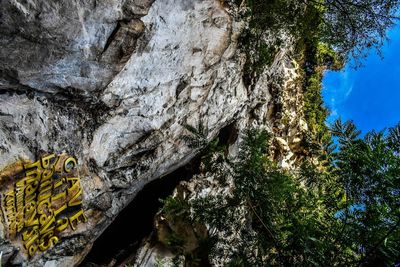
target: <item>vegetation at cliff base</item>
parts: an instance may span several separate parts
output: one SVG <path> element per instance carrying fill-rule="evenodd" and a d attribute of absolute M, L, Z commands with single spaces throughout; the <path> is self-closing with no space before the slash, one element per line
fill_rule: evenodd
<path fill-rule="evenodd" d="M 362 139 L 352 122 L 337 121 L 332 128 L 332 133 L 338 142 L 338 148 L 330 156 L 330 172 L 319 172 L 310 164 L 305 161 L 298 174 L 293 175 L 279 169 L 266 159 L 263 149 L 267 144 L 266 135 L 261 132 L 250 131 L 245 139 L 236 172 L 237 195 L 247 204 L 253 215 L 253 228 L 258 232 L 257 241 L 259 251 L 263 251 L 262 256 L 255 257 L 239 255 L 240 262 L 235 266 L 327 266 L 393 266 L 400 261 L 400 194 L 400 125 L 389 129 L 388 132 L 370 132 Z"/>
<path fill-rule="evenodd" d="M 199 223 L 208 225 L 207 229 L 228 229 L 235 221 L 236 211 L 243 207 L 247 212 L 248 231 L 237 232 L 241 236 L 240 243 L 230 245 L 237 248 L 229 260 L 229 266 L 393 266 L 400 262 L 400 187 L 400 124 L 383 132 L 369 132 L 362 139 L 353 122 L 336 121 L 331 130 L 338 143 L 328 156 L 329 171 L 319 171 L 306 160 L 298 171 L 293 172 L 279 168 L 268 157 L 269 135 L 263 130 L 248 130 L 240 149 L 238 160 L 232 166 L 235 189 L 227 201 L 212 197 L 207 197 L 185 202 L 182 197 L 167 199 L 162 214 L 170 220 L 178 220 L 180 225 L 185 224 L 199 230 Z M 214 246 L 217 242 L 225 242 L 218 239 L 217 231 L 213 231 L 205 235 L 211 242 L 201 241 L 208 246 L 201 246 L 201 260 L 206 255 L 212 259 L 218 251 Z M 171 243 L 171 249 L 179 251 L 179 246 L 185 247 L 185 235 L 188 231 L 180 232 L 179 242 Z M 197 266 L 192 256 L 185 266 Z M 194 211 L 194 216 L 189 214 Z"/>

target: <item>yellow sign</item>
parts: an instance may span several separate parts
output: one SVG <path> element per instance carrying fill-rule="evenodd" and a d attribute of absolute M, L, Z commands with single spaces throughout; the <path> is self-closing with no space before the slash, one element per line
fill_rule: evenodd
<path fill-rule="evenodd" d="M 24 247 L 30 257 L 34 256 L 37 251 L 44 251 L 50 248 L 59 241 L 61 232 L 76 229 L 78 224 L 87 221 L 82 208 L 82 189 L 76 168 L 77 163 L 76 159 L 64 154 L 58 156 L 52 154 L 43 157 L 36 162 L 23 165 L 24 172 L 18 181 L 12 183 L 6 192 L 1 194 L 1 208 L 4 221 L 7 227 L 8 238 L 12 240 L 21 240 Z"/>

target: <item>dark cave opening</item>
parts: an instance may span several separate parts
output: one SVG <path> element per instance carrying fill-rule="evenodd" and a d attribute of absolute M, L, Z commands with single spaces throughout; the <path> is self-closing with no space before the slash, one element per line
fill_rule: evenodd
<path fill-rule="evenodd" d="M 99 237 L 94 243 L 91 250 L 80 265 L 80 267 L 109 266 L 117 266 L 122 264 L 136 252 L 144 238 L 149 237 L 153 229 L 154 217 L 163 205 L 160 199 L 166 199 L 178 185 L 182 181 L 187 181 L 191 179 L 193 175 L 200 172 L 200 164 L 203 153 L 201 153 L 186 165 L 163 177 L 155 180 L 144 186 L 131 203 L 120 212 L 115 219 Z M 234 143 L 238 135 L 235 122 L 221 129 L 217 137 L 220 145 L 229 145 Z"/>
<path fill-rule="evenodd" d="M 219 144 L 226 145 L 228 146 L 234 144 L 238 137 L 238 131 L 236 127 L 236 122 L 232 122 L 234 123 L 229 124 L 221 129 L 218 135 L 219 143 Z"/>
<path fill-rule="evenodd" d="M 143 239 L 151 234 L 153 227 L 154 216 L 159 211 L 162 206 L 160 199 L 164 199 L 169 196 L 181 181 L 188 180 L 193 176 L 193 174 L 198 172 L 200 160 L 197 156 L 190 163 L 163 177 L 147 184 L 137 195 L 132 202 L 119 213 L 115 219 L 99 237 L 94 243 L 91 250 L 80 265 L 81 267 L 98 266 L 116 266 L 120 264 L 138 249 Z"/>

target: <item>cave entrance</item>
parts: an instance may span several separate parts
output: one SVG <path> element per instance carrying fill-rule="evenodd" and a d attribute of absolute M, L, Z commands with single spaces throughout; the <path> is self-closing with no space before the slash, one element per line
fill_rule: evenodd
<path fill-rule="evenodd" d="M 163 177 L 155 180 L 144 186 L 131 203 L 120 212 L 115 219 L 95 241 L 91 250 L 80 265 L 80 267 L 109 266 L 117 266 L 123 263 L 129 257 L 134 254 L 141 244 L 142 240 L 150 235 L 153 229 L 154 216 L 159 211 L 162 206 L 160 199 L 164 199 L 173 193 L 173 191 L 181 181 L 188 180 L 199 170 L 200 158 L 196 157 L 190 163 Z"/>
<path fill-rule="evenodd" d="M 110 266 L 118 266 L 122 264 L 128 259 L 132 261 L 132 257 L 140 246 L 144 238 L 149 237 L 153 229 L 154 217 L 158 211 L 162 208 L 162 203 L 159 199 L 165 199 L 170 196 L 181 181 L 188 181 L 196 174 L 200 172 L 200 164 L 203 153 L 201 153 L 186 165 L 163 177 L 155 180 L 144 186 L 131 203 L 120 212 L 115 219 L 97 239 L 94 243 L 91 250 L 80 265 L 80 267 Z M 235 142 L 238 136 L 238 132 L 235 121 L 221 129 L 217 137 L 220 145 L 225 145 L 229 146 Z"/>

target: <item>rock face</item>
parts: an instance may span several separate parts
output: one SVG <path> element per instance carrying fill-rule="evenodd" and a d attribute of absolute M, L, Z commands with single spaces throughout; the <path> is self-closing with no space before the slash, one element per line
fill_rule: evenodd
<path fill-rule="evenodd" d="M 246 24 L 233 6 L 218 0 L 125 0 L 85 1 L 3 0 L 0 12 L 1 23 L 0 32 L 0 170 L 19 162 L 35 161 L 43 154 L 64 152 L 77 158 L 83 193 L 83 206 L 88 221 L 79 225 L 77 230 L 62 238 L 52 248 L 29 259 L 18 240 L 8 240 L 4 218 L 0 226 L 0 249 L 3 253 L 2 263 L 9 265 L 38 266 L 74 266 L 80 262 L 94 241 L 144 185 L 171 172 L 190 161 L 199 152 L 187 146 L 181 139 L 185 132 L 184 124 L 197 125 L 199 121 L 209 130 L 208 139 L 212 139 L 225 126 L 233 122 L 241 129 L 252 124 L 262 124 L 282 136 L 277 141 L 277 157 L 287 166 L 295 157 L 291 151 L 305 127 L 298 112 L 301 106 L 296 85 L 291 82 L 296 76 L 297 67 L 290 55 L 290 38 L 277 54 L 274 63 L 260 76 L 255 86 L 245 87 L 242 76 L 246 56 L 239 48 L 239 37 Z M 287 103 L 288 123 L 277 122 L 273 110 L 277 103 Z"/>
<path fill-rule="evenodd" d="M 176 266 L 176 260 L 180 261 L 178 266 L 185 266 L 185 261 L 180 254 L 190 255 L 199 260 L 203 260 L 197 250 L 202 249 L 198 243 L 206 239 L 198 229 L 205 226 L 208 232 L 218 237 L 213 249 L 218 252 L 208 257 L 206 265 L 201 263 L 197 266 L 228 266 L 233 255 L 242 248 L 240 246 L 243 236 L 249 237 L 257 234 L 251 227 L 250 210 L 243 205 L 238 205 L 229 217 L 229 224 L 224 224 L 223 230 L 207 224 L 199 226 L 195 224 L 197 215 L 193 208 L 193 202 L 207 203 L 210 199 L 215 210 L 224 209 L 231 200 L 235 186 L 232 174 L 232 165 L 221 163 L 217 166 L 218 172 L 201 171 L 189 181 L 181 182 L 173 193 L 173 198 L 191 205 L 187 215 L 180 217 L 169 217 L 162 209 L 155 217 L 154 229 L 152 235 L 144 242 L 137 252 L 134 266 L 151 267 L 161 263 L 165 266 Z M 292 58 L 292 40 L 286 36 L 280 38 L 287 38 L 287 45 L 282 47 L 275 57 L 274 61 L 260 76 L 253 86 L 252 96 L 254 96 L 254 102 L 245 107 L 247 111 L 240 114 L 235 121 L 235 138 L 226 144 L 228 152 L 225 156 L 233 163 L 238 156 L 239 147 L 246 129 L 253 127 L 258 128 L 265 128 L 272 136 L 270 152 L 272 159 L 284 169 L 294 169 L 304 156 L 300 143 L 307 133 L 308 127 L 303 116 L 303 102 L 301 85 L 296 81 L 299 77 L 299 66 Z M 175 255 L 168 238 L 176 235 L 186 242 L 182 245 L 184 251 Z M 257 250 L 256 246 L 246 248 L 242 253 L 250 255 Z M 196 234 L 191 234 L 192 230 Z"/>

